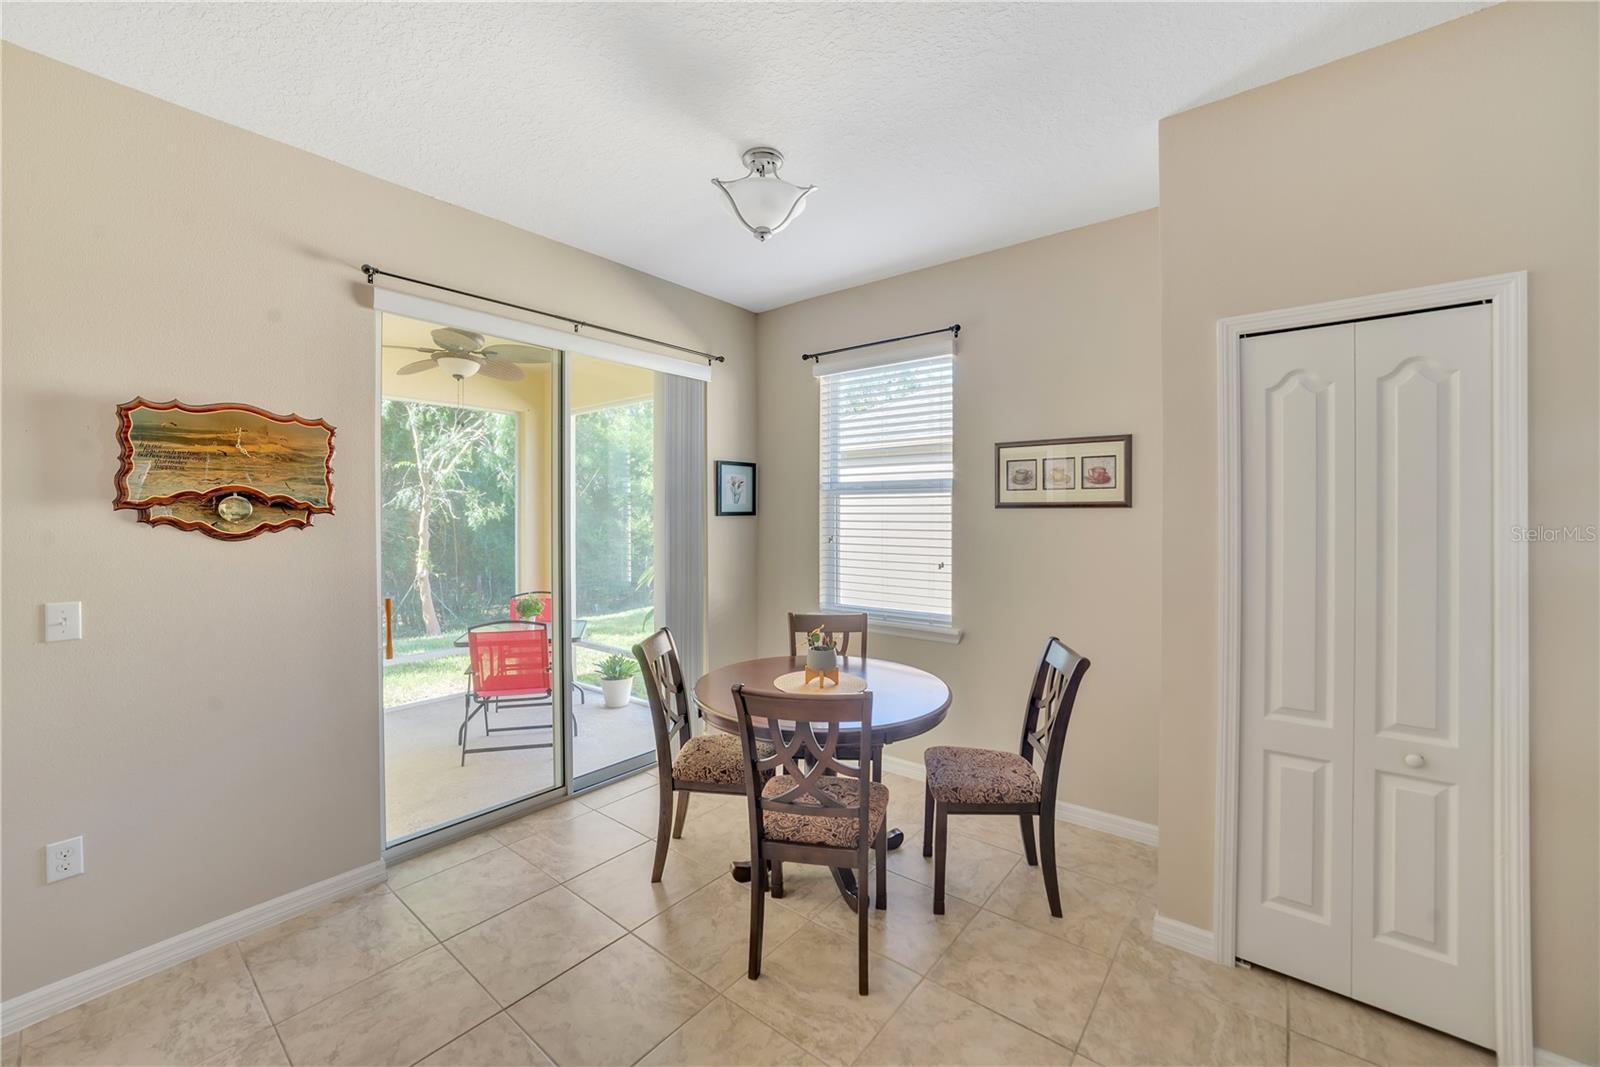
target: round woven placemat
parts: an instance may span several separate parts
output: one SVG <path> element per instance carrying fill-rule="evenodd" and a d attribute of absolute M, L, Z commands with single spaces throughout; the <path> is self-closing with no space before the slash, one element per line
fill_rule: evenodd
<path fill-rule="evenodd" d="M 815 679 L 809 684 L 804 684 L 804 671 L 795 671 L 780 676 L 773 681 L 774 688 L 785 693 L 798 694 L 850 694 L 863 692 L 867 687 L 865 679 L 857 675 L 840 672 L 838 686 L 828 682 L 824 688 L 821 679 Z"/>

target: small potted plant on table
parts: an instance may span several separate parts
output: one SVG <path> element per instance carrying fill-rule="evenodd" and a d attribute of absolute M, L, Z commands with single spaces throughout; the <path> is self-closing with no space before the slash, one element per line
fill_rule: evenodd
<path fill-rule="evenodd" d="M 603 696 L 604 706 L 609 709 L 620 708 L 628 704 L 631 694 L 633 676 L 637 673 L 638 667 L 636 661 L 629 657 L 619 654 L 611 654 L 600 661 L 598 668 Z"/>
<path fill-rule="evenodd" d="M 514 614 L 516 619 L 520 621 L 535 621 L 543 613 L 544 607 L 542 598 L 535 596 L 529 595 L 518 598 L 514 603 Z"/>
<path fill-rule="evenodd" d="M 807 634 L 807 652 L 803 683 L 807 685 L 817 679 L 820 688 L 826 688 L 829 681 L 836 687 L 839 683 L 839 672 L 836 637 L 825 634 L 822 628 L 818 627 Z"/>

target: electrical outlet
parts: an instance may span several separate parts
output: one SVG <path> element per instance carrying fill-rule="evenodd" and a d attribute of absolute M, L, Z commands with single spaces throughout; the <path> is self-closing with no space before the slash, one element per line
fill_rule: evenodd
<path fill-rule="evenodd" d="M 47 882 L 53 882 L 83 874 L 84 870 L 84 841 L 81 835 L 70 839 L 46 845 L 46 858 Z"/>

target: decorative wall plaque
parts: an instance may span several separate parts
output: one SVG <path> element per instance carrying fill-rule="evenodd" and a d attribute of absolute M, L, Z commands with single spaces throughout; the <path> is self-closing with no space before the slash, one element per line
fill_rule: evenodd
<path fill-rule="evenodd" d="M 174 400 L 163 404 L 137 399 L 118 406 L 118 438 L 121 449 L 114 508 L 136 510 L 140 521 L 153 525 L 171 525 L 226 540 L 246 539 L 262 533 L 311 525 L 312 514 L 333 513 L 332 463 L 334 427 L 322 420 L 310 420 L 294 414 L 279 415 L 243 404 L 187 405 Z"/>

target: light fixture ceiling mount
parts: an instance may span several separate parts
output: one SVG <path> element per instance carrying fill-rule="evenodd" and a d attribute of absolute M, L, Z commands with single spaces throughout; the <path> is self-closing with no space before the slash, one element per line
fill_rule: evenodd
<path fill-rule="evenodd" d="M 733 180 L 711 180 L 721 190 L 739 221 L 761 242 L 781 231 L 804 211 L 806 197 L 815 190 L 815 186 L 797 186 L 780 178 L 779 171 L 784 160 L 781 152 L 774 148 L 759 146 L 745 150 L 741 158 L 748 171 L 744 176 Z"/>

